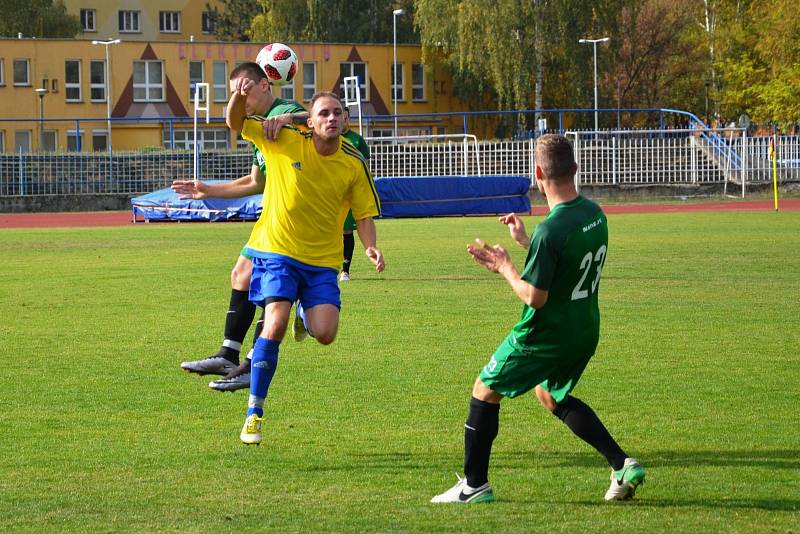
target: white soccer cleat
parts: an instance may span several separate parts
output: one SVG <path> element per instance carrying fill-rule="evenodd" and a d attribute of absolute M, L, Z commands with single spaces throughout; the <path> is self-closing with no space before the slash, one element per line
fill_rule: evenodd
<path fill-rule="evenodd" d="M 263 418 L 253 414 L 246 418 L 244 425 L 240 434 L 240 438 L 242 442 L 248 445 L 253 444 L 259 445 L 261 441 L 261 425 Z"/>
<path fill-rule="evenodd" d="M 645 469 L 633 458 L 626 458 L 622 469 L 616 471 L 612 470 L 610 486 L 606 493 L 604 498 L 606 501 L 627 500 L 633 498 L 636 490 L 645 481 Z"/>
<path fill-rule="evenodd" d="M 350 281 L 350 277 L 349 273 L 342 271 L 339 278 L 340 281 Z"/>
<path fill-rule="evenodd" d="M 493 502 L 495 499 L 491 486 L 488 482 L 477 488 L 473 488 L 468 485 L 466 478 L 462 478 L 457 475 L 458 482 L 451 488 L 445 492 L 432 498 L 430 502 L 435 503 L 463 503 L 461 504 L 474 503 Z"/>

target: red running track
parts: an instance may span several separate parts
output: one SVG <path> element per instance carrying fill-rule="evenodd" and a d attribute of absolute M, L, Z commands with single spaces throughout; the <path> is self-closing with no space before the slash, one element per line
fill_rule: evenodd
<path fill-rule="evenodd" d="M 0 229 L 11 228 L 93 227 L 129 225 L 133 223 L 132 211 L 107 211 L 101 212 L 28 213 L 14 214 L 0 213 Z M 610 214 L 716 211 L 773 211 L 773 200 L 754 200 L 752 201 L 734 201 L 699 203 L 639 204 L 602 204 L 605 212 Z M 784 199 L 779 201 L 780 211 L 800 211 L 800 199 Z M 546 206 L 536 205 L 531 212 L 535 215 L 544 215 L 547 211 Z"/>

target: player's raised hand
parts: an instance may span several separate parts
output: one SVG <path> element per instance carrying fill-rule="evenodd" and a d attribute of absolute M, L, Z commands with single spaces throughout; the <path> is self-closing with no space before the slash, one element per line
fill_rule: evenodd
<path fill-rule="evenodd" d="M 239 95 L 247 96 L 252 89 L 256 85 L 254 81 L 246 77 L 242 76 L 232 81 L 232 92 Z"/>
<path fill-rule="evenodd" d="M 527 248 L 530 244 L 530 241 L 523 222 L 514 212 L 506 215 L 499 217 L 499 222 L 508 226 L 511 237 L 519 244 L 523 247 Z"/>
<path fill-rule="evenodd" d="M 173 180 L 171 187 L 172 191 L 180 195 L 180 199 L 202 199 L 207 198 L 208 185 L 198 180 Z"/>
<path fill-rule="evenodd" d="M 382 252 L 378 248 L 374 247 L 369 247 L 364 250 L 366 255 L 375 266 L 377 272 L 382 272 L 385 267 L 385 263 L 384 258 Z"/>
<path fill-rule="evenodd" d="M 468 252 L 475 261 L 491 272 L 499 272 L 506 264 L 510 264 L 511 260 L 510 256 L 506 249 L 500 245 L 490 246 L 480 239 L 476 239 L 474 244 L 469 244 L 467 247 Z"/>
<path fill-rule="evenodd" d="M 262 122 L 262 128 L 264 136 L 267 140 L 276 140 L 282 127 L 292 122 L 293 116 L 289 113 L 267 118 Z"/>

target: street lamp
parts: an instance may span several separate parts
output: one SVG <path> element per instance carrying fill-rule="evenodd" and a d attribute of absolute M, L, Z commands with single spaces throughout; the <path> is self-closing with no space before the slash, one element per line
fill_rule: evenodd
<path fill-rule="evenodd" d="M 112 151 L 111 111 L 111 102 L 112 96 L 110 70 L 110 54 L 109 50 L 110 46 L 120 43 L 121 39 L 109 39 L 105 41 L 95 40 L 91 41 L 93 45 L 104 45 L 106 58 L 105 65 L 105 74 L 107 89 L 106 99 L 107 103 L 107 122 L 108 144 L 108 152 Z"/>
<path fill-rule="evenodd" d="M 397 103 L 397 95 L 395 90 L 395 86 L 397 83 L 398 78 L 397 73 L 397 17 L 405 14 L 405 9 L 395 9 L 393 12 L 393 54 L 394 58 L 393 69 L 393 77 L 390 89 L 392 94 L 394 122 L 394 135 L 396 138 L 398 134 Z"/>
<path fill-rule="evenodd" d="M 39 110 L 39 118 L 40 122 L 39 127 L 40 132 L 39 139 L 39 150 L 42 151 L 44 150 L 44 126 L 43 122 L 44 114 L 44 98 L 47 93 L 47 88 L 36 88 L 35 91 L 39 98 L 40 103 Z"/>
<path fill-rule="evenodd" d="M 586 44 L 590 43 L 593 45 L 594 67 L 594 98 L 595 120 L 595 131 L 598 131 L 598 99 L 597 76 L 597 43 L 606 42 L 610 41 L 609 37 L 598 39 L 580 39 L 578 43 Z"/>

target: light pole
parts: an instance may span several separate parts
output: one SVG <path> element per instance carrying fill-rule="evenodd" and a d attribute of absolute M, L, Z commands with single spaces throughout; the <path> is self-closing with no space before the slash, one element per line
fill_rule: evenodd
<path fill-rule="evenodd" d="M 597 43 L 607 42 L 611 39 L 608 37 L 598 39 L 580 39 L 578 43 L 586 44 L 591 43 L 593 46 L 594 68 L 594 98 L 595 120 L 595 131 L 598 131 L 598 98 L 597 75 Z"/>
<path fill-rule="evenodd" d="M 397 95 L 395 89 L 397 82 L 397 17 L 405 14 L 405 9 L 395 9 L 393 12 L 393 55 L 394 59 L 393 68 L 393 77 L 390 89 L 391 91 L 393 103 L 394 127 L 394 136 L 397 138 L 398 134 L 397 103 Z"/>
<path fill-rule="evenodd" d="M 40 121 L 39 128 L 40 132 L 39 139 L 39 152 L 44 151 L 44 126 L 43 122 L 44 114 L 44 98 L 47 92 L 47 88 L 36 88 L 35 91 L 39 98 L 40 103 L 39 110 L 39 117 Z"/>
<path fill-rule="evenodd" d="M 112 89 L 111 91 L 110 62 L 110 46 L 120 43 L 121 39 L 109 39 L 105 41 L 93 40 L 92 45 L 104 45 L 106 58 L 105 65 L 105 74 L 107 90 L 106 98 L 107 104 L 107 122 L 108 144 L 108 152 L 112 151 L 111 111 Z"/>

